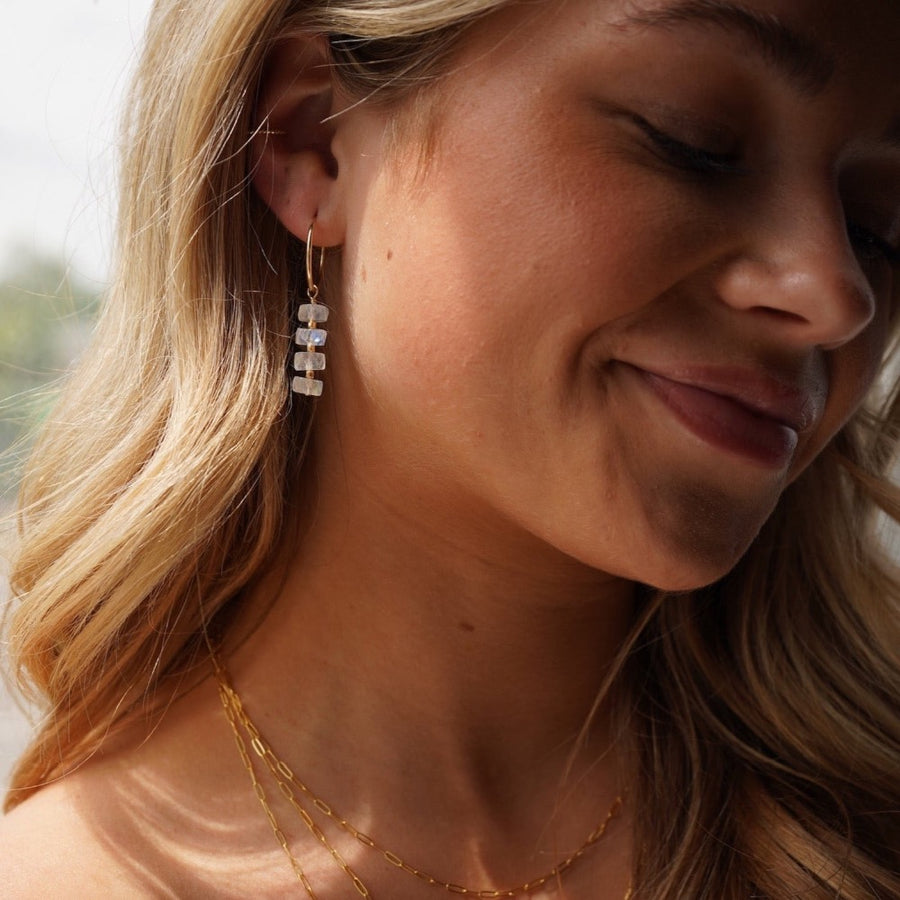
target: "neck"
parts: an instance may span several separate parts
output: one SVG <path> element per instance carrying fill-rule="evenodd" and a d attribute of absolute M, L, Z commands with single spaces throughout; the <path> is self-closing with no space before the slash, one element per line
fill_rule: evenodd
<path fill-rule="evenodd" d="M 254 597 L 259 604 L 275 601 L 265 620 L 229 663 L 237 686 L 273 742 L 311 760 L 331 759 L 341 784 L 383 782 L 388 772 L 401 773 L 405 786 L 417 785 L 414 796 L 444 790 L 443 805 L 468 797 L 493 806 L 496 816 L 522 816 L 517 802 L 524 796 L 559 795 L 562 773 L 579 757 L 572 752 L 595 704 L 601 684 L 632 622 L 633 587 L 539 548 L 527 536 L 513 535 L 500 547 L 493 528 L 490 541 L 446 506 L 439 517 L 390 502 L 367 486 L 354 485 L 345 477 L 321 492 L 312 531 L 304 537 L 281 581 L 259 584 Z M 606 711 L 602 705 L 592 720 L 581 771 L 585 773 L 610 744 Z M 333 748 L 352 747 L 353 773 L 343 770 Z"/>
<path fill-rule="evenodd" d="M 434 810 L 440 810 L 447 841 L 464 832 L 534 841 L 555 816 L 568 822 L 562 838 L 576 846 L 603 815 L 623 786 L 610 739 L 608 709 L 602 703 L 591 717 L 602 683 L 633 622 L 633 585 L 584 567 L 525 534 L 466 509 L 464 498 L 439 499 L 427 489 L 399 495 L 348 474 L 320 471 L 311 528 L 288 554 L 288 568 L 256 586 L 247 609 L 270 607 L 262 623 L 226 661 L 249 714 L 279 754 L 350 819 L 389 809 L 395 820 L 435 831 Z"/>

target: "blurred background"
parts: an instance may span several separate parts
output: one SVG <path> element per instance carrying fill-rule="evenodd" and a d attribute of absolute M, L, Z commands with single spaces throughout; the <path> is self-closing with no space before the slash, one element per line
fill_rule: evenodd
<path fill-rule="evenodd" d="M 1 0 L 4 26 L 0 31 L 0 79 L 3 115 L 0 119 L 0 610 L 8 607 L 3 539 L 16 490 L 17 466 L 27 448 L 27 435 L 52 401 L 54 384 L 84 347 L 106 282 L 115 203 L 116 117 L 153 0 Z M 0 787 L 4 790 L 12 762 L 26 741 L 36 711 L 23 711 L 0 679 Z M 0 668 L 5 672 L 5 644 L 0 642 Z"/>

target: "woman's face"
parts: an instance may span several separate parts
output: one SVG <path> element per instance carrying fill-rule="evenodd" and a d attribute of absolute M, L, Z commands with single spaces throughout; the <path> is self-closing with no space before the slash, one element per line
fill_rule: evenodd
<path fill-rule="evenodd" d="M 333 301 L 344 324 L 329 353 L 329 378 L 347 466 L 360 465 L 376 495 L 456 529 L 477 518 L 480 530 L 517 532 L 604 572 L 668 588 L 695 587 L 723 575 L 746 549 L 787 485 L 814 458 L 855 409 L 877 370 L 900 285 L 900 12 L 894 0 L 639 0 L 566 0 L 504 9 L 474 29 L 435 96 L 436 130 L 427 162 L 419 158 L 420 134 L 387 149 L 385 112 L 359 107 L 334 144 L 347 202 L 343 297 Z"/>

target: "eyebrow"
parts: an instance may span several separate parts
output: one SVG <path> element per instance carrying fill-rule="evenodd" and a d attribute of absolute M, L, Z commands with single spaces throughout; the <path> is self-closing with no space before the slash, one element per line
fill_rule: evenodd
<path fill-rule="evenodd" d="M 653 8 L 639 9 L 615 23 L 624 27 L 669 28 L 682 25 L 710 25 L 729 32 L 737 32 L 768 64 L 789 81 L 803 94 L 815 96 L 823 91 L 831 81 L 836 69 L 836 62 L 832 54 L 814 39 L 791 28 L 772 15 L 765 15 L 745 8 L 728 0 L 678 0 Z"/>

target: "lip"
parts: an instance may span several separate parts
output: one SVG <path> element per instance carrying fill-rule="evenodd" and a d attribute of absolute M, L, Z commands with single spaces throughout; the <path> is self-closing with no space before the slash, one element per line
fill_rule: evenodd
<path fill-rule="evenodd" d="M 708 444 L 769 468 L 784 468 L 791 462 L 801 434 L 811 428 L 820 420 L 826 392 L 779 379 L 763 371 L 739 367 L 694 367 L 664 372 L 630 365 L 687 430 Z"/>

